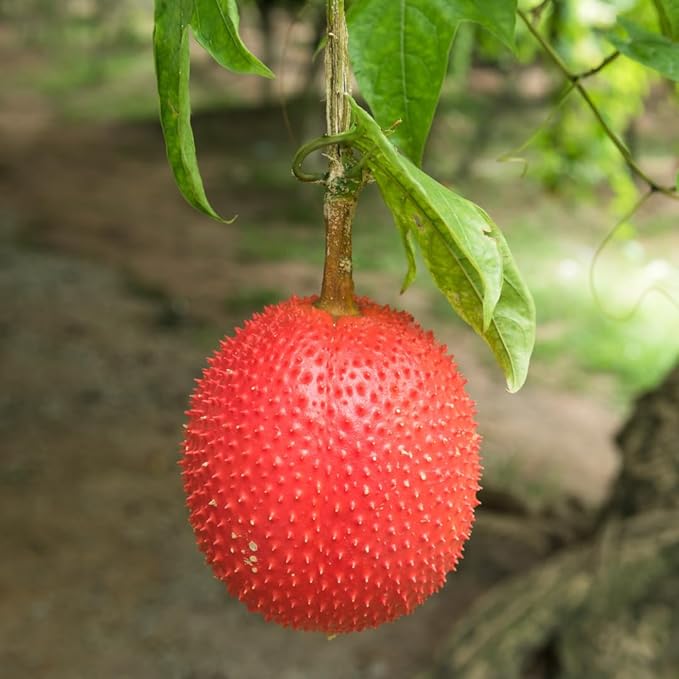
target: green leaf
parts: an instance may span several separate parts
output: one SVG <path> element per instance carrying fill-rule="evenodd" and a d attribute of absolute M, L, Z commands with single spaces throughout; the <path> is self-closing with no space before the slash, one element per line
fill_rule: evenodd
<path fill-rule="evenodd" d="M 403 154 L 419 165 L 446 74 L 452 40 L 460 22 L 471 21 L 480 24 L 513 49 L 516 0 L 354 0 L 348 13 L 350 48 L 353 69 L 361 90 L 379 124 L 386 129 L 398 120 L 402 121 L 392 138 Z"/>
<path fill-rule="evenodd" d="M 258 75 L 269 78 L 274 78 L 273 73 L 246 48 L 238 33 L 239 19 L 238 9 L 235 0 L 194 0 L 194 9 L 191 24 L 197 40 L 219 64 L 233 72 Z"/>
<path fill-rule="evenodd" d="M 155 10 L 153 43 L 161 121 L 168 159 L 176 182 L 183 196 L 192 206 L 215 219 L 223 221 L 208 201 L 198 167 L 194 137 L 192 132 L 189 84 L 190 64 L 189 44 L 190 40 L 190 26 L 194 28 L 198 40 L 221 65 L 235 72 L 256 74 L 271 77 L 271 72 L 248 51 L 238 35 L 238 14 L 235 0 L 155 0 Z"/>
<path fill-rule="evenodd" d="M 510 391 L 517 391 L 525 381 L 535 336 L 535 310 L 532 298 L 520 275 L 504 238 L 498 228 L 481 208 L 438 183 L 398 153 L 374 120 L 352 100 L 354 126 L 351 144 L 361 152 L 378 185 L 406 245 L 409 263 L 407 282 L 411 280 L 414 272 L 413 242 L 417 240 L 426 264 L 439 288 L 459 315 L 487 342 L 505 373 Z"/>
<path fill-rule="evenodd" d="M 621 53 L 643 65 L 655 70 L 664 76 L 675 81 L 679 81 L 679 43 L 675 43 L 663 36 L 650 32 L 627 20 L 620 19 L 619 23 L 627 32 L 629 38 L 625 39 L 614 33 L 607 34 L 607 38 Z"/>
<path fill-rule="evenodd" d="M 169 162 L 177 184 L 186 200 L 194 207 L 216 219 L 221 219 L 207 199 L 197 164 L 195 144 L 190 122 L 189 77 L 190 62 L 189 57 L 189 24 L 193 10 L 193 0 L 156 0 L 153 43 L 160 105 L 160 118 Z"/>
<path fill-rule="evenodd" d="M 657 12 L 662 33 L 668 38 L 675 42 L 679 41 L 679 0 L 653 0 Z"/>
<path fill-rule="evenodd" d="M 471 274 L 475 281 L 474 290 L 481 297 L 482 319 L 482 331 L 487 331 L 492 321 L 493 313 L 499 300 L 503 284 L 503 262 L 497 243 L 491 236 L 491 221 L 479 207 L 443 186 L 404 158 L 402 162 L 405 166 L 410 182 L 416 182 L 423 190 L 427 201 L 419 207 L 425 218 L 414 212 L 410 218 L 415 226 L 408 231 L 417 233 L 426 259 L 428 252 L 444 259 L 438 266 L 429 266 L 440 288 L 449 299 L 456 301 L 464 287 L 448 285 L 447 276 L 449 267 L 445 260 L 452 254 L 461 267 L 460 272 Z M 427 230 L 424 224 L 427 220 L 434 228 Z M 430 248 L 423 247 L 423 242 L 429 242 Z M 476 305 L 476 298 L 471 298 L 472 305 Z M 462 305 L 466 310 L 469 305 Z"/>

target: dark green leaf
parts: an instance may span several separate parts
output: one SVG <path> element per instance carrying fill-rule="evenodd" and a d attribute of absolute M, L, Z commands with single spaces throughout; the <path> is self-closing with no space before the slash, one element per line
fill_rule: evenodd
<path fill-rule="evenodd" d="M 443 80 L 445 76 L 453 37 L 460 22 L 471 21 L 481 24 L 507 45 L 513 48 L 516 0 L 354 0 L 348 14 L 352 66 L 361 90 L 379 124 L 386 129 L 397 120 L 403 121 L 391 139 L 407 157 L 419 164 L 437 105 Z"/>
<path fill-rule="evenodd" d="M 664 76 L 675 81 L 679 81 L 679 43 L 675 43 L 663 36 L 648 31 L 629 21 L 621 19 L 619 23 L 626 31 L 628 35 L 627 40 L 616 34 L 612 33 L 607 36 L 609 41 L 624 55 L 644 65 L 657 71 Z"/>
<path fill-rule="evenodd" d="M 220 65 L 234 72 L 253 74 L 273 78 L 273 73 L 246 48 L 238 33 L 239 17 L 236 0 L 194 0 L 194 9 L 191 24 L 197 40 Z"/>
<path fill-rule="evenodd" d="M 679 0 L 653 0 L 657 12 L 662 33 L 668 38 L 675 42 L 679 41 Z"/>
<path fill-rule="evenodd" d="M 156 0 L 153 43 L 160 105 L 160 116 L 167 154 L 176 182 L 185 198 L 191 205 L 216 219 L 221 219 L 207 199 L 197 164 L 194 139 L 190 122 L 189 77 L 190 62 L 189 57 L 189 24 L 193 11 L 193 0 Z"/>
<path fill-rule="evenodd" d="M 365 161 L 375 178 L 405 243 L 409 261 L 408 283 L 414 274 L 413 240 L 418 242 L 425 261 L 437 285 L 455 310 L 488 344 L 505 373 L 510 391 L 518 390 L 525 380 L 534 343 L 535 325 L 535 310 L 531 295 L 523 282 L 502 234 L 485 212 L 479 207 L 438 183 L 397 152 L 374 120 L 352 100 L 353 120 L 355 125 L 353 145 L 364 154 Z"/>
<path fill-rule="evenodd" d="M 235 72 L 252 73 L 272 78 L 272 73 L 247 50 L 238 34 L 238 11 L 234 0 L 156 0 L 153 43 L 160 108 L 161 123 L 169 162 L 177 184 L 186 200 L 194 207 L 215 219 L 223 221 L 208 201 L 198 167 L 194 137 L 192 130 L 189 86 L 190 58 L 189 54 L 190 26 L 194 28 L 198 40 L 221 65 Z"/>

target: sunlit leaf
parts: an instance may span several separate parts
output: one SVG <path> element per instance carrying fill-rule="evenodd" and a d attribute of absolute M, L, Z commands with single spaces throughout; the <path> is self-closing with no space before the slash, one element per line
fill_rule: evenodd
<path fill-rule="evenodd" d="M 406 246 L 409 263 L 407 282 L 414 276 L 413 242 L 418 242 L 425 262 L 439 288 L 456 312 L 487 342 L 505 373 L 510 392 L 518 390 L 525 381 L 535 336 L 535 309 L 531 295 L 523 282 L 504 238 L 498 228 L 481 208 L 438 183 L 400 154 L 373 119 L 353 101 L 353 120 L 355 125 L 353 145 L 363 153 L 365 161 L 377 181 L 383 197 L 392 214 Z"/>
<path fill-rule="evenodd" d="M 626 39 L 613 32 L 607 35 L 608 40 L 624 55 L 674 81 L 679 81 L 679 43 L 672 42 L 669 38 L 650 32 L 627 20 L 620 19 L 619 23 L 629 35 Z"/>

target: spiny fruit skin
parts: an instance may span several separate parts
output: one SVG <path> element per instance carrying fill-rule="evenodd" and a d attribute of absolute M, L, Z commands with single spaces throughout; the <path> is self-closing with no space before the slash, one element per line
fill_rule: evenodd
<path fill-rule="evenodd" d="M 266 309 L 221 343 L 193 394 L 182 463 L 191 522 L 199 544 L 216 575 L 248 608 L 281 625 L 333 634 L 372 628 L 408 613 L 443 585 L 447 573 L 456 567 L 472 525 L 480 472 L 474 405 L 464 390 L 464 381 L 445 349 L 404 313 L 358 298 L 361 315 L 336 318 L 313 306 L 314 298 L 294 298 Z"/>

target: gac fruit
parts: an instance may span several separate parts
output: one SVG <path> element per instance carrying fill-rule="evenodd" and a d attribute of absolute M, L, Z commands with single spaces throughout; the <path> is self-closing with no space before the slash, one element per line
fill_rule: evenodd
<path fill-rule="evenodd" d="M 314 298 L 293 298 L 256 314 L 212 356 L 192 396 L 182 462 L 190 519 L 199 545 L 217 577 L 251 610 L 284 626 L 333 634 L 372 628 L 408 613 L 443 586 L 447 573 L 456 567 L 473 522 L 481 471 L 473 403 L 464 390 L 465 381 L 446 351 L 408 315 L 359 297 L 360 315 L 335 318 L 314 306 Z"/>

